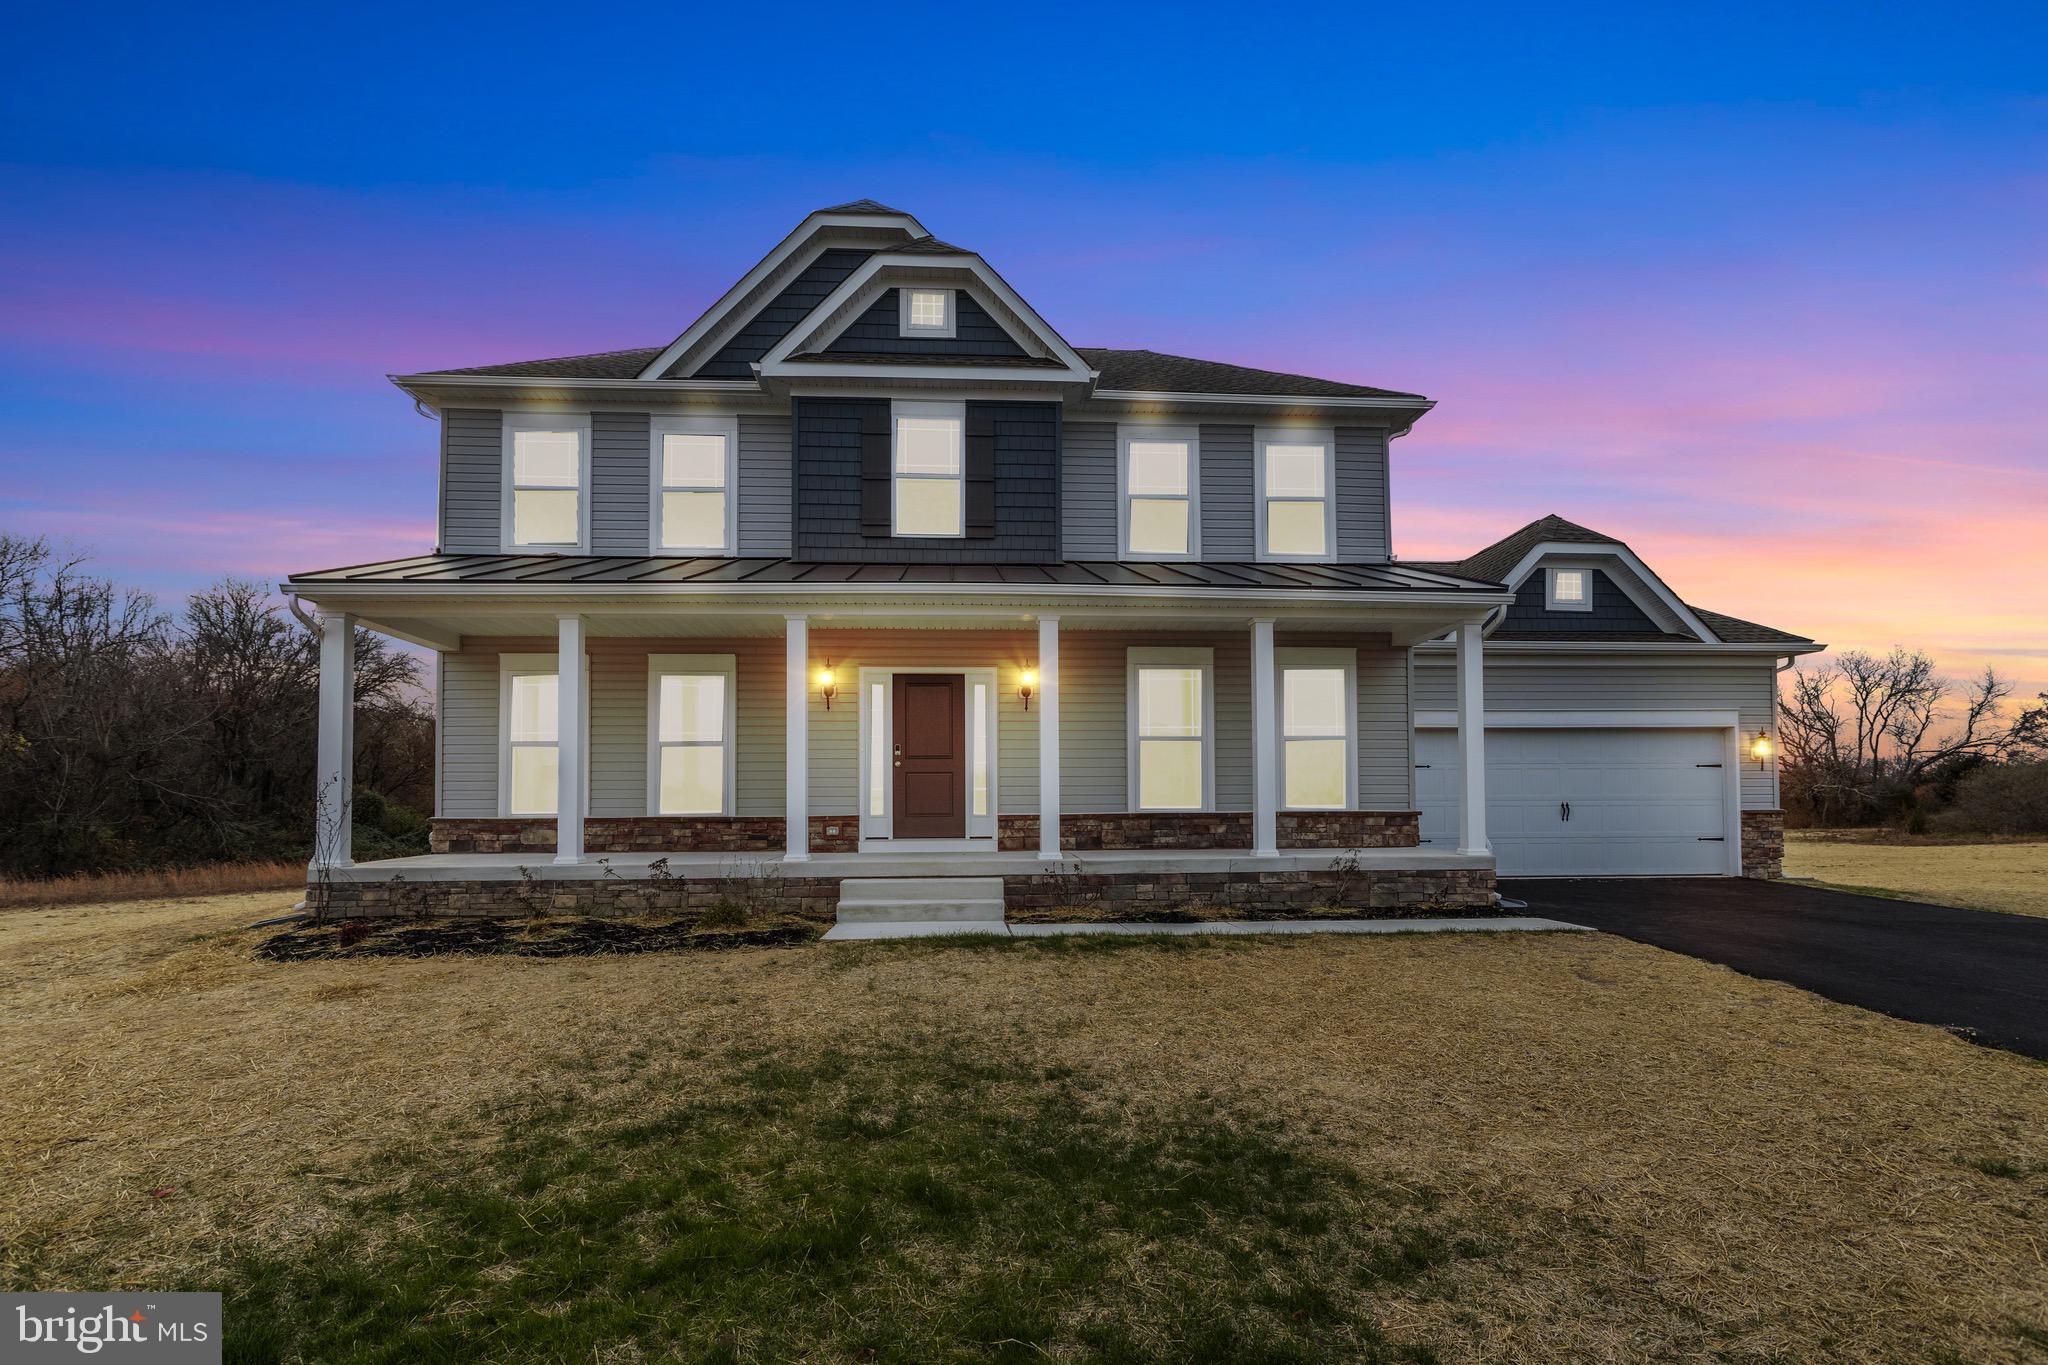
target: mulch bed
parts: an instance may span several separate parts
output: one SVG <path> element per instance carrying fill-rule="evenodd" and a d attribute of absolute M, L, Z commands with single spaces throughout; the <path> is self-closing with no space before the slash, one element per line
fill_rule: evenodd
<path fill-rule="evenodd" d="M 520 920 L 482 919 L 385 926 L 349 921 L 290 930 L 271 936 L 258 947 L 258 956 L 275 962 L 500 955 L 552 958 L 795 946 L 815 941 L 820 931 L 815 925 L 786 925 L 724 932 L 696 930 L 688 921 L 640 921 L 604 918 L 552 921 L 539 928 Z"/>

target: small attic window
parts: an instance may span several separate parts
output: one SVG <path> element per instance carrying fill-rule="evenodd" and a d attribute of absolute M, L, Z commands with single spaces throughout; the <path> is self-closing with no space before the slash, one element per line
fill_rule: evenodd
<path fill-rule="evenodd" d="M 949 289 L 904 288 L 900 291 L 901 307 L 901 332 L 902 336 L 944 337 L 949 338 L 955 335 L 954 291 Z"/>
<path fill-rule="evenodd" d="M 1547 571 L 1546 607 L 1550 610 L 1573 611 L 1591 611 L 1591 595 L 1590 571 L 1582 568 L 1552 568 Z"/>

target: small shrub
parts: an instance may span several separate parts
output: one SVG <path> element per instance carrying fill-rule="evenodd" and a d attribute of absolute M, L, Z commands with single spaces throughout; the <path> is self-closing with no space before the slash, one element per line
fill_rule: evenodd
<path fill-rule="evenodd" d="M 702 912 L 698 921 L 699 927 L 707 929 L 730 930 L 744 928 L 748 920 L 748 909 L 744 903 L 729 896 L 720 898 Z"/>
<path fill-rule="evenodd" d="M 338 924 L 336 932 L 336 946 L 342 948 L 353 947 L 367 937 L 371 927 L 363 920 L 348 920 Z"/>

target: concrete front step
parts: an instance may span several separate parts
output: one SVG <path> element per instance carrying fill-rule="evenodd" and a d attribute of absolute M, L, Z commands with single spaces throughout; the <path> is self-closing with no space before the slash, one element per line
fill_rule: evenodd
<path fill-rule="evenodd" d="M 889 924 L 974 922 L 1000 924 L 1004 921 L 1003 880 L 998 877 L 927 877 L 923 878 L 850 878 L 842 880 L 837 915 L 839 924 Z"/>

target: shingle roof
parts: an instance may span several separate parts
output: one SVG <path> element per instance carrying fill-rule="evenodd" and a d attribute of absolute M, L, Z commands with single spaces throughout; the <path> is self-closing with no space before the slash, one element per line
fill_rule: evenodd
<path fill-rule="evenodd" d="M 1419 395 L 1142 350 L 1075 348 L 1085 361 L 1101 373 L 1099 388 L 1116 391 L 1254 394 L 1307 397 L 1377 397 L 1421 401 Z M 421 372 L 422 376 L 437 375 L 500 376 L 509 378 L 628 379 L 637 377 L 665 348 L 646 347 L 596 353 Z M 861 355 L 863 361 L 976 365 L 990 363 L 986 358 L 970 356 L 920 357 Z M 1004 363 L 1026 365 L 1040 362 L 1012 358 Z M 834 352 L 833 359 L 849 358 Z M 815 359 L 815 354 L 796 358 Z"/>
<path fill-rule="evenodd" d="M 947 243 L 933 237 L 925 237 L 901 245 L 888 248 L 890 254 L 912 254 L 972 256 L 978 254 L 970 250 Z"/>
<path fill-rule="evenodd" d="M 906 564 L 802 561 L 788 558 L 538 555 L 516 554 L 438 554 L 294 574 L 293 584 L 350 583 L 588 585 L 746 583 L 765 586 L 829 587 L 848 584 L 987 585 L 1035 587 L 1224 588 L 1271 591 L 1492 592 L 1493 588 L 1393 564 L 1285 564 L 1242 562 L 1184 562 L 1067 561 L 1044 564 Z"/>
<path fill-rule="evenodd" d="M 430 371 L 424 373 L 439 374 L 577 379 L 582 378 L 635 378 L 666 348 L 657 346 L 488 365 Z"/>
<path fill-rule="evenodd" d="M 1788 643 L 1813 644 L 1813 639 L 1686 604 L 1722 641 L 1734 643 Z"/>
<path fill-rule="evenodd" d="M 1550 514 L 1530 523 L 1459 562 L 1465 571 L 1491 581 L 1499 581 L 1521 561 L 1532 547 L 1547 542 L 1583 543 L 1623 543 L 1619 539 Z"/>
<path fill-rule="evenodd" d="M 816 210 L 820 213 L 888 215 L 898 216 L 909 216 L 902 211 L 882 204 L 870 198 L 863 198 L 857 200 Z"/>
<path fill-rule="evenodd" d="M 1212 393 L 1217 394 L 1263 394 L 1310 397 L 1381 397 L 1421 401 L 1421 395 L 1295 374 L 1272 371 L 1145 350 L 1076 347 L 1076 352 L 1101 373 L 1100 388 L 1119 391 Z"/>

